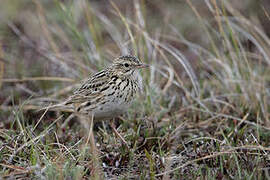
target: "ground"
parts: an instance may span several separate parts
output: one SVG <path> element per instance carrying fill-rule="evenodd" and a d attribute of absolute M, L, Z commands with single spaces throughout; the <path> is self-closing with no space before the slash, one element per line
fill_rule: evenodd
<path fill-rule="evenodd" d="M 194 179 L 270 179 L 270 140 L 270 94 L 269 90 L 270 82 L 270 50 L 269 26 L 270 22 L 269 1 L 246 0 L 242 2 L 226 1 L 169 0 L 165 1 L 135 0 L 128 3 L 124 0 L 108 1 L 40 1 L 23 0 L 23 1 L 2 1 L 0 11 L 0 177 L 11 179 L 17 178 L 26 179 Z M 96 122 L 92 129 L 77 116 L 69 112 L 55 111 L 39 111 L 40 108 L 63 101 L 73 92 L 84 79 L 107 66 L 113 59 L 124 54 L 132 54 L 138 56 L 142 62 L 152 65 L 150 69 L 140 71 L 144 88 L 128 111 L 114 121 L 118 130 L 129 146 L 124 146 L 120 139 L 114 135 L 108 121 Z"/>

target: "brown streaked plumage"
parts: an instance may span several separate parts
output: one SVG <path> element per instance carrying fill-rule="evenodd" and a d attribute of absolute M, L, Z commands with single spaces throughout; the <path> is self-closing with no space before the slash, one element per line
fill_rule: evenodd
<path fill-rule="evenodd" d="M 142 88 L 139 82 L 139 76 L 138 72 L 140 68 L 148 67 L 148 65 L 141 63 L 139 59 L 133 56 L 128 55 L 126 56 L 122 56 L 114 60 L 112 64 L 103 70 L 95 74 L 89 78 L 75 91 L 73 95 L 69 97 L 67 101 L 58 105 L 52 106 L 52 108 L 57 107 L 66 107 L 73 108 L 77 112 L 83 114 L 89 115 L 93 115 L 95 120 L 111 119 L 121 114 L 126 111 L 129 106 L 134 99 L 137 92 Z"/>

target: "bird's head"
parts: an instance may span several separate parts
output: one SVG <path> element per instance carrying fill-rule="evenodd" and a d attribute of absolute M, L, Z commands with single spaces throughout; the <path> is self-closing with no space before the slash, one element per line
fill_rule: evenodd
<path fill-rule="evenodd" d="M 148 65 L 143 63 L 136 57 L 129 55 L 125 55 L 127 56 L 121 56 L 118 58 L 114 60 L 112 67 L 116 73 L 118 75 L 123 77 L 124 76 L 129 76 L 134 75 L 134 73 L 138 71 L 138 70 L 142 68 L 146 68 L 150 66 Z"/>

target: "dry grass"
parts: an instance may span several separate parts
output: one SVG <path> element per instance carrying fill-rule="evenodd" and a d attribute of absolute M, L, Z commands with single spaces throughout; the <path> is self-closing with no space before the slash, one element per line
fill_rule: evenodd
<path fill-rule="evenodd" d="M 239 10 L 236 2 L 210 0 L 210 1 L 147 1 L 135 0 L 127 4 L 119 0 L 108 3 L 82 0 L 49 3 L 37 1 L 6 2 L 0 9 L 0 52 L 0 174 L 3 178 L 76 179 L 163 179 L 269 179 L 270 155 L 270 123 L 269 119 L 270 99 L 269 85 L 270 79 L 270 38 L 263 24 L 270 21 L 268 9 L 258 2 L 251 5 L 259 7 L 261 12 L 249 11 L 248 1 L 244 2 Z M 41 112 L 36 109 L 51 103 L 57 103 L 71 94 L 81 80 L 104 67 L 116 56 L 128 53 L 135 54 L 144 62 L 151 65 L 150 70 L 142 72 L 144 92 L 136 101 L 127 113 L 117 119 L 117 128 L 130 147 L 123 146 L 119 138 L 115 137 L 106 122 L 97 123 L 86 130 L 79 118 L 68 112 Z M 18 14 L 9 12 L 14 8 Z"/>

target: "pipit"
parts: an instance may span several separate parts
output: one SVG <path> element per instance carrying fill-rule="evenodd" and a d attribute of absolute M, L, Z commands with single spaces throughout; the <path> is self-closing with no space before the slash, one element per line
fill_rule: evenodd
<path fill-rule="evenodd" d="M 94 121 L 101 120 L 112 119 L 124 113 L 128 109 L 132 102 L 135 98 L 135 96 L 140 89 L 142 89 L 142 85 L 139 80 L 139 69 L 148 67 L 148 65 L 143 63 L 137 58 L 133 56 L 128 55 L 116 58 L 113 63 L 103 70 L 95 74 L 89 78 L 75 91 L 73 95 L 68 98 L 65 102 L 60 105 L 53 106 L 51 107 L 72 106 L 76 113 L 77 113 L 89 116 L 94 118 Z M 118 137 L 119 135 L 115 129 L 113 124 L 111 124 L 112 128 Z M 120 135 L 121 140 L 125 142 L 121 137 Z"/>

